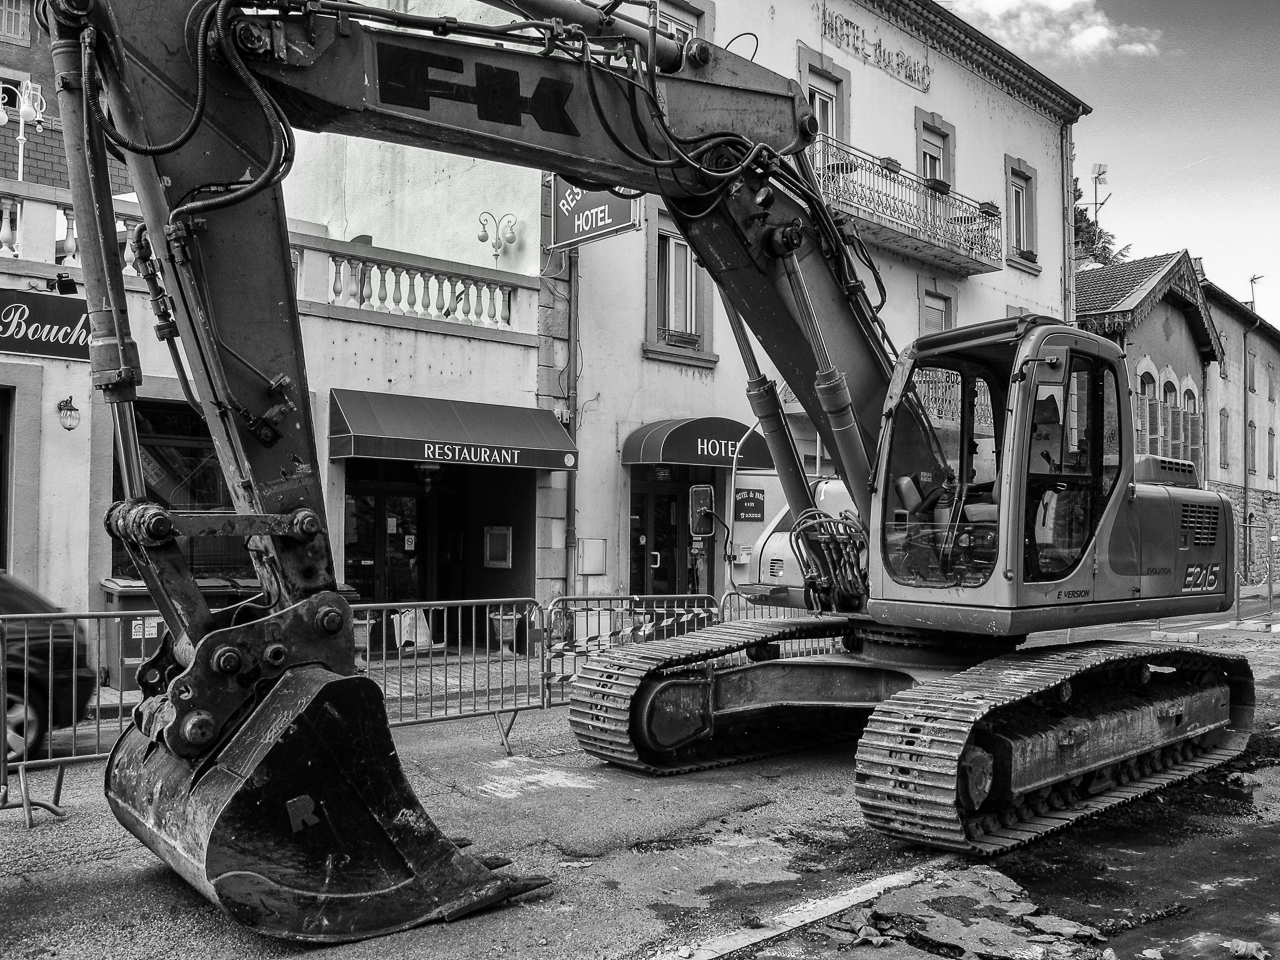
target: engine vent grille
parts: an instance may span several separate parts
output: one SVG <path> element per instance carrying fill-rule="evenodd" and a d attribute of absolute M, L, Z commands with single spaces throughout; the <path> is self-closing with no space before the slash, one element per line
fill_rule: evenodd
<path fill-rule="evenodd" d="M 1181 529 L 1193 531 L 1193 546 L 1211 546 L 1215 544 L 1219 520 L 1219 505 L 1183 503 L 1181 510 Z"/>
<path fill-rule="evenodd" d="M 769 571 L 768 575 L 773 578 L 781 578 L 784 573 L 784 560 L 781 558 L 771 558 L 769 562 Z"/>

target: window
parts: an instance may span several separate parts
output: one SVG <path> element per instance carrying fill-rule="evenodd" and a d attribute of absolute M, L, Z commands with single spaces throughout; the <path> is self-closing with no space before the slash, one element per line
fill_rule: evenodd
<path fill-rule="evenodd" d="M 1276 478 L 1275 436 L 1275 432 L 1274 428 L 1269 428 L 1268 433 L 1268 451 L 1267 455 L 1268 469 L 1268 477 L 1272 479 Z"/>
<path fill-rule="evenodd" d="M 1267 368 L 1267 390 L 1269 402 L 1275 402 L 1275 381 L 1273 364 L 1268 363 Z"/>
<path fill-rule="evenodd" d="M 1142 397 L 1151 398 L 1155 398 L 1155 379 L 1152 374 L 1143 372 L 1140 377 L 1139 386 L 1139 392 Z"/>
<path fill-rule="evenodd" d="M 213 442 L 201 417 L 183 403 L 138 400 L 134 407 L 148 497 L 167 509 L 175 511 L 234 511 L 233 505 L 214 451 Z M 254 578 L 256 574 L 242 537 L 178 537 L 177 544 L 195 577 Z M 112 576 L 140 579 L 122 542 L 112 539 Z M 123 482 L 116 468 L 113 496 L 117 500 L 124 500 Z"/>
<path fill-rule="evenodd" d="M 932 277 L 918 277 L 919 317 L 919 335 L 922 336 L 954 328 L 957 324 L 955 313 L 955 307 L 958 291 L 953 285 L 941 282 Z"/>
<path fill-rule="evenodd" d="M 918 107 L 915 111 L 918 174 L 923 178 L 939 180 L 952 185 L 954 173 L 955 126 L 942 119 L 938 114 L 925 111 Z"/>
<path fill-rule="evenodd" d="M 797 43 L 800 69 L 800 79 L 808 93 L 810 105 L 818 121 L 820 132 L 838 141 L 849 142 L 848 129 L 849 107 L 848 92 L 852 78 L 851 73 L 843 67 L 839 66 L 833 58 L 809 47 L 802 43 Z"/>
<path fill-rule="evenodd" d="M 811 73 L 808 100 L 817 121 L 820 137 L 814 145 L 817 169 L 822 172 L 832 160 L 833 151 L 829 139 L 835 136 L 834 122 L 837 97 L 832 84 L 818 75 Z"/>
<path fill-rule="evenodd" d="M 696 25 L 665 11 L 659 14 L 658 23 L 659 29 L 673 35 L 677 41 L 682 45 L 695 36 L 696 32 Z"/>
<path fill-rule="evenodd" d="M 1165 404 L 1171 408 L 1177 408 L 1178 404 L 1178 390 L 1176 385 L 1171 382 L 1166 382 L 1163 388 L 1163 400 Z"/>
<path fill-rule="evenodd" d="M 973 587 L 988 581 L 995 569 L 998 551 L 999 491 L 1004 402 L 986 371 L 968 363 L 963 371 L 923 363 L 914 367 L 899 404 L 894 408 L 889 451 L 889 471 L 894 480 L 884 490 L 883 553 L 889 573 L 897 583 L 923 587 Z"/>
<path fill-rule="evenodd" d="M 1114 439 L 1108 439 L 1106 427 L 1110 409 L 1119 412 L 1117 379 L 1101 375 L 1111 370 L 1094 359 L 1073 354 L 1065 381 L 1037 383 L 1035 404 L 1031 412 L 1031 438 L 1028 450 L 1025 517 L 1024 579 L 1029 582 L 1060 581 L 1076 567 L 1092 537 L 1106 500 L 1114 489 L 1119 463 L 1118 430 Z"/>
<path fill-rule="evenodd" d="M 1184 392 L 1183 399 L 1183 408 L 1193 415 L 1197 413 L 1197 401 L 1195 393 L 1189 389 Z"/>
<path fill-rule="evenodd" d="M 648 201 L 650 213 L 646 223 L 650 239 L 646 318 L 646 335 L 643 349 L 645 357 L 705 365 L 713 364 L 717 358 L 710 352 L 710 333 L 706 318 L 711 317 L 713 283 L 706 271 L 697 264 L 692 250 L 655 198 Z"/>
<path fill-rule="evenodd" d="M 694 295 L 695 285 L 695 267 L 691 250 L 682 237 L 660 231 L 658 241 L 658 321 L 659 339 L 678 346 L 698 347 L 698 335 Z"/>
<path fill-rule="evenodd" d="M 0 39 L 25 44 L 30 44 L 29 27 L 29 0 L 0 0 Z"/>
<path fill-rule="evenodd" d="M 1256 354 L 1250 350 L 1247 360 L 1247 386 L 1250 393 L 1256 393 L 1256 388 L 1255 374 L 1256 372 Z"/>
<path fill-rule="evenodd" d="M 1247 428 L 1246 445 L 1246 465 L 1249 474 L 1256 474 L 1256 427 L 1254 421 L 1249 421 Z"/>
<path fill-rule="evenodd" d="M 1019 265 L 1032 265 L 1037 262 L 1036 197 L 1036 170 L 1021 159 L 1006 154 L 1004 160 L 1007 189 L 1007 236 L 1009 248 L 1009 258 Z"/>
<path fill-rule="evenodd" d="M 950 312 L 950 299 L 931 292 L 927 292 L 922 307 L 921 330 L 922 335 L 939 332 L 950 328 L 949 316 Z"/>
<path fill-rule="evenodd" d="M 1229 355 L 1228 342 L 1228 337 L 1224 334 L 1220 332 L 1220 339 L 1222 350 L 1218 363 L 1220 376 L 1223 380 L 1228 378 L 1227 359 Z"/>
<path fill-rule="evenodd" d="M 1219 421 L 1220 467 L 1225 469 L 1229 467 L 1229 415 L 1227 410 L 1224 408 L 1220 410 Z"/>

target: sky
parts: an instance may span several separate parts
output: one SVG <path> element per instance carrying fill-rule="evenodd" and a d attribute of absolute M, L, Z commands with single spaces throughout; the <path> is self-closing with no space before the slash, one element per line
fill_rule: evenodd
<path fill-rule="evenodd" d="M 1100 225 L 1116 235 L 1118 248 L 1130 243 L 1132 259 L 1185 249 L 1203 261 L 1208 278 L 1241 301 L 1251 300 L 1250 276 L 1261 275 L 1255 286 L 1258 313 L 1280 327 L 1280 59 L 1274 48 L 1280 37 L 1280 0 L 943 0 L 946 7 L 1013 51 L 1094 109 L 1074 127 L 1075 169 L 1090 205 L 1094 199 L 1090 175 L 1095 163 L 1107 164 L 1106 182 L 1098 191 Z"/>

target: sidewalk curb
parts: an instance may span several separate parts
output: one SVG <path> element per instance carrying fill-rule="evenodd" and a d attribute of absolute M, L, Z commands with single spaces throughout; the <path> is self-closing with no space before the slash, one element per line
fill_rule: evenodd
<path fill-rule="evenodd" d="M 715 960 L 748 947 L 756 946 L 782 936 L 808 924 L 876 898 L 888 891 L 918 882 L 931 872 L 943 868 L 949 858 L 942 857 L 907 870 L 876 879 L 844 892 L 820 899 L 805 901 L 764 922 L 760 928 L 742 929 L 712 939 L 693 949 L 692 953 L 682 957 L 678 949 L 657 954 L 656 960 Z"/>

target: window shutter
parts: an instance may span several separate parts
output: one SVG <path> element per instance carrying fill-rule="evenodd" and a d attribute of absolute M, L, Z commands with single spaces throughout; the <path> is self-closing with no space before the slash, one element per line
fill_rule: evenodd
<path fill-rule="evenodd" d="M 1169 433 L 1169 442 L 1170 456 L 1175 459 L 1184 459 L 1183 450 L 1183 411 L 1166 404 L 1166 414 L 1170 428 Z"/>
<path fill-rule="evenodd" d="M 1202 420 L 1199 414 L 1189 414 L 1187 435 L 1189 448 L 1188 458 L 1196 465 L 1202 484 L 1204 481 L 1204 469 L 1202 459 Z"/>
<path fill-rule="evenodd" d="M 1159 401 L 1150 397 L 1147 401 L 1148 420 L 1147 424 L 1148 444 L 1148 452 L 1153 455 L 1160 455 L 1161 426 L 1160 407 Z"/>

